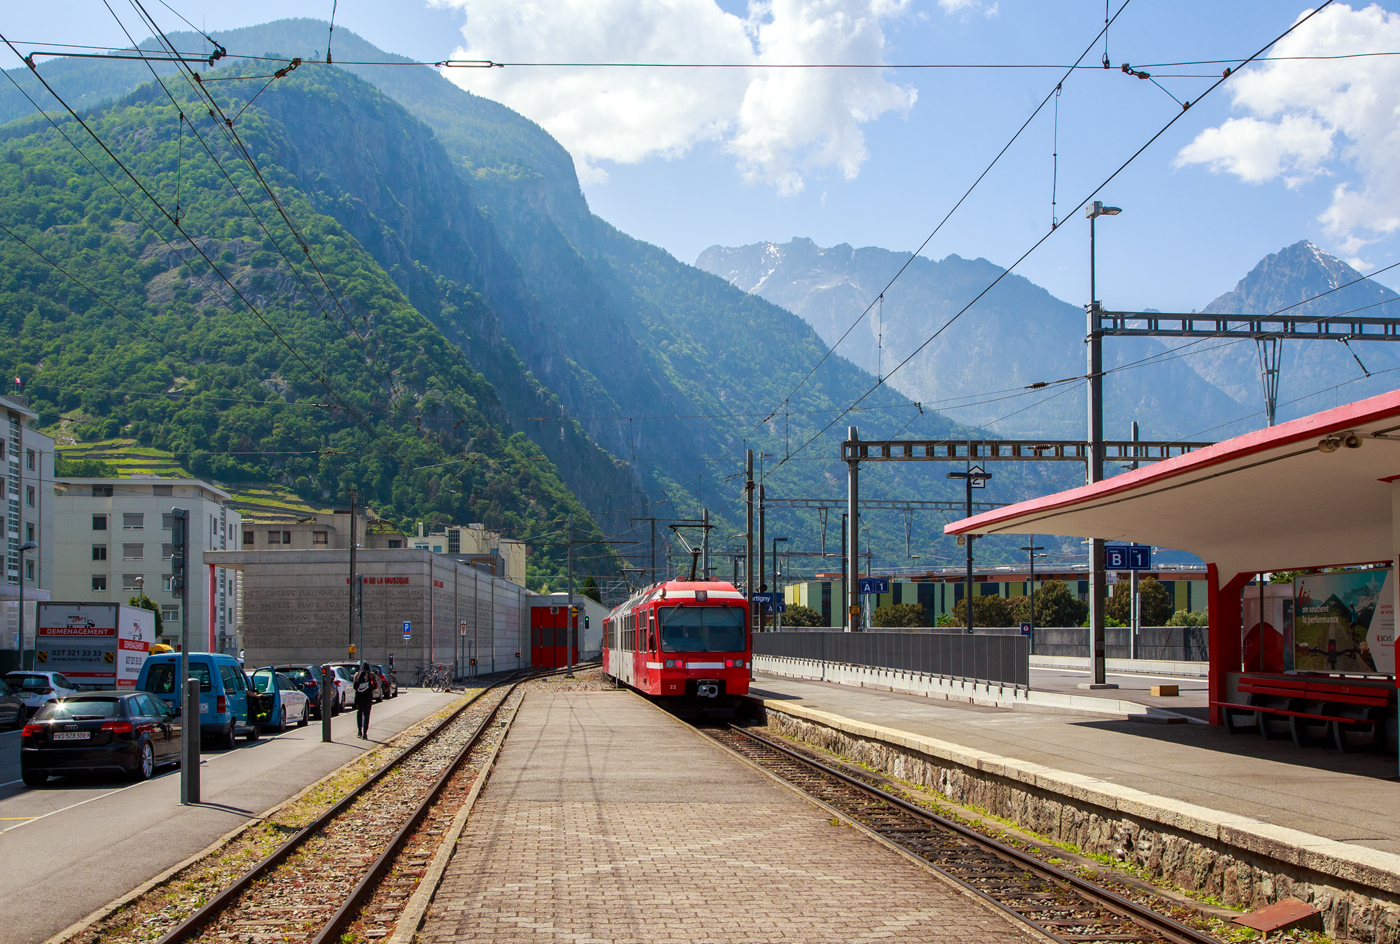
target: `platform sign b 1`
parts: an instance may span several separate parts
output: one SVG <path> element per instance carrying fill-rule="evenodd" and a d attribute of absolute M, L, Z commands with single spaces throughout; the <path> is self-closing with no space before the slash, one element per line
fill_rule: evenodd
<path fill-rule="evenodd" d="M 1151 569 L 1151 546 L 1145 545 L 1104 545 L 1104 565 L 1106 570 L 1138 570 Z"/>

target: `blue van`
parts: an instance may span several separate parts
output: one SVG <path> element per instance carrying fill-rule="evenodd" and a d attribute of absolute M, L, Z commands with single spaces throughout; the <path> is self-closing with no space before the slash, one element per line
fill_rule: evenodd
<path fill-rule="evenodd" d="M 243 734 L 249 742 L 258 740 L 258 727 L 249 716 L 247 680 L 239 663 L 233 657 L 218 653 L 191 652 L 188 657 L 190 676 L 199 679 L 201 740 L 209 737 L 217 747 L 233 750 L 236 736 Z M 181 703 L 180 688 L 177 682 L 180 669 L 180 653 L 153 654 L 145 660 L 136 684 L 137 689 L 160 697 L 178 711 Z"/>

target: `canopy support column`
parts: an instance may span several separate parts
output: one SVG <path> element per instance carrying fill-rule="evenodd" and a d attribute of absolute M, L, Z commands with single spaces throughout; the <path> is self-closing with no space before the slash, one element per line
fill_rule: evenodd
<path fill-rule="evenodd" d="M 1223 724 L 1222 712 L 1216 703 L 1228 700 L 1228 674 L 1241 671 L 1242 651 L 1242 592 L 1252 577 L 1251 573 L 1237 573 L 1222 587 L 1217 565 L 1211 562 L 1208 566 L 1209 667 L 1208 694 L 1210 702 L 1209 715 L 1210 724 Z"/>

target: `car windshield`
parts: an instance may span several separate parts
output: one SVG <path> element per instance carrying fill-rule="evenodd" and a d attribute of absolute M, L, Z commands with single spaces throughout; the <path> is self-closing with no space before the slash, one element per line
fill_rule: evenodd
<path fill-rule="evenodd" d="M 303 682 L 309 680 L 314 680 L 311 672 L 305 668 L 294 667 L 280 670 L 282 673 L 295 682 Z"/>
<path fill-rule="evenodd" d="M 146 691 L 156 694 L 174 694 L 176 690 L 175 682 L 178 672 L 178 661 L 167 661 L 150 665 L 147 675 Z M 189 667 L 191 676 L 200 679 L 200 692 L 211 692 L 211 684 L 208 666 L 200 662 L 191 662 Z"/>
<path fill-rule="evenodd" d="M 267 693 L 275 688 L 273 673 L 268 670 L 260 670 L 253 673 L 252 678 L 253 687 L 260 693 Z"/>
<path fill-rule="evenodd" d="M 6 680 L 11 684 L 19 688 L 30 690 L 39 690 L 50 688 L 51 684 L 47 676 L 39 674 L 23 674 L 15 673 L 6 676 Z"/>
<path fill-rule="evenodd" d="M 662 635 L 661 646 L 662 652 L 740 652 L 745 650 L 744 615 L 742 608 L 727 606 L 677 606 L 661 609 Z"/>
<path fill-rule="evenodd" d="M 87 720 L 117 717 L 121 715 L 120 698 L 93 698 L 73 697 L 44 705 L 35 716 L 36 721 L 56 720 L 60 721 L 75 720 Z"/>

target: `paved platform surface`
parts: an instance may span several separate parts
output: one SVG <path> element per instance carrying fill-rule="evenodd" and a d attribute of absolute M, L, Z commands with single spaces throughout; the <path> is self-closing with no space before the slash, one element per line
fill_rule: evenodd
<path fill-rule="evenodd" d="M 1125 720 L 1088 720 L 1075 716 L 970 706 L 916 696 L 755 674 L 752 692 L 779 709 L 783 703 L 797 704 L 855 720 L 943 740 L 965 747 L 1102 779 L 1150 793 L 1364 847 L 1400 854 L 1400 821 L 1386 812 L 1394 807 L 1400 786 L 1387 780 L 1397 773 L 1397 755 L 1367 751 L 1341 754 L 1329 745 L 1296 748 L 1290 739 L 1268 741 L 1254 733 L 1230 736 L 1222 727 L 1194 724 L 1167 725 Z"/>
<path fill-rule="evenodd" d="M 417 939 L 428 944 L 471 941 L 514 942 L 846 942 L 862 940 L 989 943 L 1030 941 L 1028 935 L 999 914 L 849 826 L 834 826 L 823 812 L 628 692 L 527 694 Z"/>
<path fill-rule="evenodd" d="M 1185 715 L 1203 721 L 1208 720 L 1208 679 L 1120 672 L 1107 672 L 1106 682 L 1117 684 L 1119 688 L 1091 691 L 1078 689 L 1079 684 L 1092 681 L 1089 669 L 1053 668 L 1031 666 L 1030 671 L 1030 687 L 1035 690 L 1058 692 L 1087 697 L 1128 700 L 1151 707 Z M 1180 693 L 1176 696 L 1153 696 L 1150 689 L 1156 685 L 1177 685 Z"/>
<path fill-rule="evenodd" d="M 131 784 L 116 777 L 56 778 L 41 788 L 28 788 L 18 781 L 19 733 L 0 735 L 0 775 L 8 774 L 0 786 L 0 943 L 31 944 L 42 941 L 209 845 L 213 841 L 458 697 L 419 689 L 403 689 L 398 697 L 373 706 L 370 741 L 356 740 L 354 711 L 333 718 L 333 743 L 322 744 L 320 721 L 246 745 L 241 738 L 233 751 L 205 751 L 201 761 L 202 805 L 181 807 L 178 771 L 164 772 L 145 783 Z"/>

